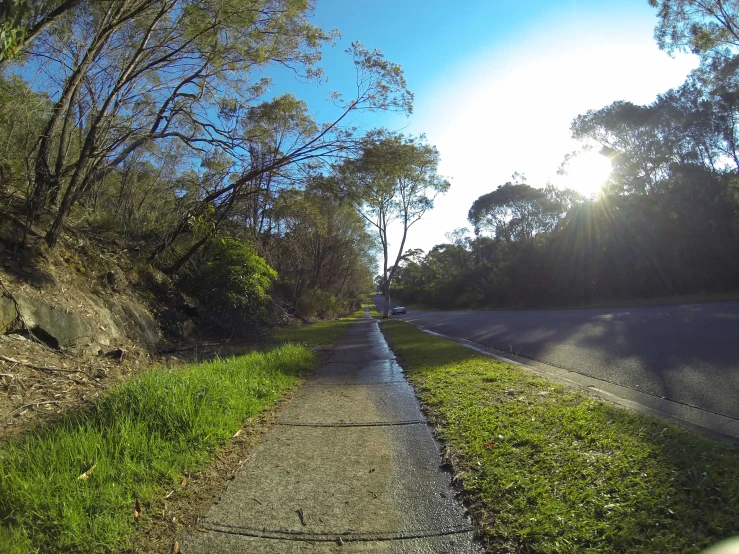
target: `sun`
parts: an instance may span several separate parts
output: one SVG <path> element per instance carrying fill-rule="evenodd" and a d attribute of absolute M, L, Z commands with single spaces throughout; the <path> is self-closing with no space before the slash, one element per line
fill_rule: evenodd
<path fill-rule="evenodd" d="M 611 174 L 612 168 L 610 160 L 606 157 L 596 152 L 588 151 L 583 151 L 571 160 L 567 167 L 567 173 L 562 176 L 562 185 L 566 187 L 571 188 L 583 195 L 589 197 L 595 196 L 599 193 Z"/>

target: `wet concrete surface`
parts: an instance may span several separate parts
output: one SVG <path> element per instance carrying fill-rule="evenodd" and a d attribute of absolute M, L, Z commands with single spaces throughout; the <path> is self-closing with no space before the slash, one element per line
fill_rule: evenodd
<path fill-rule="evenodd" d="M 394 316 L 435 332 L 469 341 L 498 350 L 503 355 L 509 354 L 547 364 L 630 389 L 735 419 L 739 418 L 739 301 L 709 303 L 602 309 L 508 311 L 430 311 L 408 310 L 406 315 Z M 381 308 L 381 299 L 376 297 L 376 302 Z"/>
<path fill-rule="evenodd" d="M 352 326 L 322 368 L 299 391 L 224 494 L 198 522 L 207 532 L 192 533 L 180 541 L 183 554 L 300 552 L 479 553 L 484 551 L 473 539 L 472 527 L 450 484 L 450 476 L 440 468 L 440 451 L 414 394 L 374 320 L 367 315 Z"/>

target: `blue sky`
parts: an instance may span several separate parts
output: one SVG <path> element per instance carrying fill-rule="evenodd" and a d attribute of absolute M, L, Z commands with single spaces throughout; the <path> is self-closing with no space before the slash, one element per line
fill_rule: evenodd
<path fill-rule="evenodd" d="M 344 50 L 354 39 L 380 51 L 404 68 L 408 84 L 416 96 L 414 114 L 408 118 L 397 116 L 363 116 L 361 123 L 368 128 L 384 126 L 416 135 L 425 133 L 429 142 L 437 146 L 442 157 L 440 172 L 453 183 L 448 195 L 437 200 L 437 208 L 411 230 L 406 248 L 429 248 L 445 240 L 444 233 L 467 224 L 466 213 L 473 200 L 509 180 L 514 170 L 526 175 L 531 185 L 542 186 L 548 182 L 594 192 L 607 174 L 607 161 L 591 156 L 574 167 L 569 178 L 555 174 L 565 154 L 579 147 L 570 137 L 569 127 L 573 118 L 589 109 L 597 109 L 619 99 L 648 104 L 660 93 L 681 84 L 697 62 L 691 55 L 672 58 L 659 51 L 652 37 L 657 13 L 643 0 L 536 1 L 472 0 L 461 2 L 434 0 L 318 0 L 313 21 L 325 29 L 338 28 L 344 37 L 336 47 L 325 51 L 323 65 L 329 83 L 320 87 L 279 80 L 275 88 L 291 90 L 308 102 L 319 121 L 328 117 L 327 91 L 352 87 L 354 68 Z"/>

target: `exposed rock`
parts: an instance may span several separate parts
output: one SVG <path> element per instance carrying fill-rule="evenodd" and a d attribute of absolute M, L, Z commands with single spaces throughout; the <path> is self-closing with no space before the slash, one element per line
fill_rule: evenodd
<path fill-rule="evenodd" d="M 97 342 L 96 333 L 88 322 L 83 317 L 49 305 L 38 299 L 28 296 L 18 297 L 17 300 L 21 318 L 26 328 L 53 347 L 62 349 L 77 350 L 93 345 Z"/>
<path fill-rule="evenodd" d="M 87 357 L 110 351 L 111 346 L 123 345 L 131 341 L 146 348 L 154 348 L 160 339 L 159 325 L 143 306 L 137 303 L 134 298 L 108 297 L 77 291 L 73 305 L 68 301 L 60 307 L 58 299 L 46 298 L 47 294 L 27 290 L 22 293 L 14 293 L 15 299 L 0 294 L 0 334 L 22 329 L 52 348 L 70 351 Z"/>
<path fill-rule="evenodd" d="M 12 329 L 18 317 L 18 314 L 13 299 L 4 295 L 0 295 L 0 334 L 4 333 L 8 330 Z"/>
<path fill-rule="evenodd" d="M 119 297 L 114 299 L 109 297 L 104 299 L 104 305 L 99 307 L 101 312 L 105 317 L 110 328 L 120 330 L 120 333 L 142 345 L 151 348 L 156 346 L 160 339 L 159 323 L 145 310 L 143 306 L 132 301 L 124 300 Z"/>

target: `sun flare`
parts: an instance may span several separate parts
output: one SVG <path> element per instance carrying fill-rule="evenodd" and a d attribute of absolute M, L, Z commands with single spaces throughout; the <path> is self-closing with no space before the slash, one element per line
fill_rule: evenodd
<path fill-rule="evenodd" d="M 588 197 L 597 195 L 599 193 L 611 174 L 612 168 L 610 160 L 601 154 L 594 152 L 582 152 L 568 163 L 567 174 L 562 177 L 562 184 L 567 187 L 571 188 Z"/>

